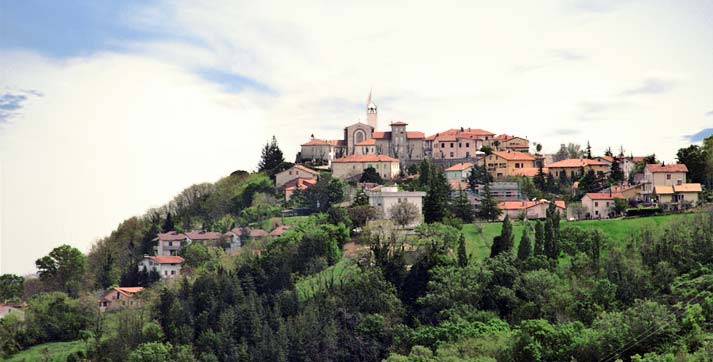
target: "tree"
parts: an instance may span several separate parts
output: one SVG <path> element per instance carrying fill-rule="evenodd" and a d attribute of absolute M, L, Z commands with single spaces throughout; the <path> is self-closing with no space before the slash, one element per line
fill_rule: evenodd
<path fill-rule="evenodd" d="M 552 200 L 547 210 L 544 231 L 544 254 L 550 259 L 556 261 L 559 257 L 559 220 L 560 216 L 555 204 L 554 200 Z"/>
<path fill-rule="evenodd" d="M 434 165 L 432 165 L 429 172 L 431 174 L 423 207 L 425 220 L 428 223 L 438 222 L 448 215 L 448 202 L 450 198 L 450 186 L 443 172 Z"/>
<path fill-rule="evenodd" d="M 613 153 L 612 152 L 611 147 L 609 147 L 605 150 L 604 155 L 606 156 L 613 157 Z"/>
<path fill-rule="evenodd" d="M 171 212 L 167 212 L 166 218 L 164 222 L 162 227 L 162 231 L 165 233 L 175 230 L 175 226 L 172 218 L 172 214 Z"/>
<path fill-rule="evenodd" d="M 708 157 L 713 157 L 713 155 L 709 155 L 705 148 L 695 145 L 691 145 L 688 147 L 679 149 L 676 155 L 678 163 L 685 164 L 688 170 L 687 178 L 691 181 L 689 182 L 706 184 L 707 178 L 707 166 Z"/>
<path fill-rule="evenodd" d="M 62 245 L 52 250 L 50 254 L 39 259 L 35 262 L 37 267 L 40 280 L 51 289 L 56 290 L 64 291 L 73 296 L 77 296 L 86 270 L 87 262 L 87 257 L 77 249 L 67 245 Z"/>
<path fill-rule="evenodd" d="M 366 225 L 369 220 L 377 219 L 378 214 L 378 210 L 375 208 L 367 204 L 368 205 L 359 205 L 350 207 L 348 210 L 349 218 L 353 221 L 353 226 L 358 227 L 362 227 Z"/>
<path fill-rule="evenodd" d="M 397 203 L 392 206 L 389 210 L 389 214 L 391 218 L 395 223 L 403 228 L 408 225 L 412 224 L 416 220 L 419 215 L 419 211 L 416 205 L 405 200 Z"/>
<path fill-rule="evenodd" d="M 541 221 L 536 221 L 535 226 L 535 241 L 533 253 L 535 255 L 544 255 L 544 246 L 545 234 L 543 225 Z"/>
<path fill-rule="evenodd" d="M 482 196 L 480 208 L 479 213 L 479 217 L 488 220 L 494 220 L 498 218 L 502 213 L 497 204 L 497 200 L 493 196 L 490 190 L 489 184 L 484 184 L 484 191 Z"/>
<path fill-rule="evenodd" d="M 461 189 L 459 189 L 458 194 L 452 204 L 451 208 L 454 216 L 460 219 L 465 223 L 472 223 L 474 219 L 475 210 L 473 206 L 470 202 L 465 192 Z"/>
<path fill-rule="evenodd" d="M 541 143 L 540 144 L 539 142 L 535 144 L 536 152 L 538 155 L 541 152 L 543 147 Z"/>
<path fill-rule="evenodd" d="M 541 164 L 539 164 L 538 167 L 538 172 L 533 178 L 533 182 L 534 184 L 539 190 L 544 191 L 546 190 L 546 177 L 544 174 L 543 168 Z"/>
<path fill-rule="evenodd" d="M 282 151 L 280 149 L 278 146 L 277 141 L 275 136 L 273 136 L 271 142 L 265 144 L 262 150 L 261 157 L 258 167 L 258 172 L 266 172 L 272 177 L 281 166 L 285 163 Z"/>
<path fill-rule="evenodd" d="M 528 232 L 529 226 L 525 225 L 523 228 L 523 233 L 518 248 L 517 259 L 521 261 L 527 260 L 532 254 L 532 247 L 529 236 Z"/>
<path fill-rule="evenodd" d="M 483 185 L 492 181 L 492 175 L 487 171 L 486 166 L 474 165 L 471 169 L 467 179 L 469 188 L 471 191 L 476 192 L 478 185 Z"/>
<path fill-rule="evenodd" d="M 466 252 L 466 246 L 465 237 L 463 233 L 460 234 L 460 235 L 458 247 L 457 256 L 458 265 L 461 267 L 466 267 L 468 263 L 468 258 Z"/>
<path fill-rule="evenodd" d="M 487 145 L 483 145 L 480 150 L 482 152 L 486 154 L 487 155 L 491 155 L 493 151 L 493 147 Z"/>
<path fill-rule="evenodd" d="M 0 304 L 8 301 L 19 300 L 22 295 L 24 287 L 24 278 L 13 274 L 4 274 L 0 276 Z"/>
<path fill-rule="evenodd" d="M 302 205 L 310 209 L 315 212 L 326 212 L 331 206 L 344 200 L 344 189 L 345 185 L 343 181 L 332 177 L 328 174 L 321 175 L 317 183 L 303 191 L 302 198 Z"/>
<path fill-rule="evenodd" d="M 363 172 L 359 181 L 363 183 L 366 182 L 379 184 L 383 184 L 384 181 L 380 174 L 372 167 L 367 167 Z"/>
<path fill-rule="evenodd" d="M 609 175 L 609 184 L 618 184 L 622 182 L 623 182 L 625 176 L 623 171 L 620 166 L 618 158 L 614 158 L 612 163 L 611 168 Z"/>
<path fill-rule="evenodd" d="M 591 159 L 592 159 L 591 146 L 589 142 L 590 141 L 587 141 L 586 156 L 586 158 Z"/>
<path fill-rule="evenodd" d="M 629 205 L 628 206 L 628 202 L 626 199 L 618 198 L 614 198 L 614 204 L 612 208 L 615 215 L 621 215 L 625 212 Z"/>
<path fill-rule="evenodd" d="M 490 257 L 493 258 L 497 256 L 502 253 L 510 254 L 512 251 L 514 243 L 513 227 L 508 215 L 506 215 L 503 221 L 502 226 L 501 234 L 495 237 L 492 244 Z"/>

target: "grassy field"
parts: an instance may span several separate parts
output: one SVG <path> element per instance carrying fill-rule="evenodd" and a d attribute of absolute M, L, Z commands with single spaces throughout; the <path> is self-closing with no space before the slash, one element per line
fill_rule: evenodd
<path fill-rule="evenodd" d="M 20 352 L 11 356 L 4 360 L 7 362 L 41 362 L 45 361 L 50 362 L 64 362 L 68 355 L 76 351 L 85 351 L 85 346 L 83 341 L 72 341 L 70 342 L 58 342 L 41 344 Z"/>
<path fill-rule="evenodd" d="M 299 294 L 301 300 L 309 299 L 320 287 L 326 283 L 337 282 L 353 273 L 358 272 L 358 268 L 350 259 L 343 258 L 342 260 L 322 271 L 313 275 L 311 275 L 296 282 L 295 287 Z"/>
<path fill-rule="evenodd" d="M 561 221 L 561 227 L 567 226 L 571 226 L 588 230 L 598 229 L 608 235 L 607 243 L 618 244 L 623 244 L 633 235 L 635 235 L 643 228 L 657 227 L 669 223 L 674 220 L 679 220 L 685 218 L 690 218 L 693 214 L 676 214 L 670 215 L 657 216 L 640 218 L 575 221 Z M 495 223 L 486 223 L 470 224 L 464 225 L 463 229 L 466 239 L 467 253 L 474 259 L 481 260 L 489 256 L 493 238 L 501 232 L 502 225 L 499 221 Z M 517 221 L 513 222 L 515 238 L 515 250 L 522 235 L 523 227 L 525 223 Z M 534 228 L 534 222 L 530 223 Z M 535 234 L 530 234 L 533 238 Z"/>

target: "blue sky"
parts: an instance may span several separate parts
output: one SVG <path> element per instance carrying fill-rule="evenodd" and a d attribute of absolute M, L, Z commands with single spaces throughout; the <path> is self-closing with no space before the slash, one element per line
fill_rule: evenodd
<path fill-rule="evenodd" d="M 22 1 L 0 1 L 0 268 L 0 272 L 32 272 L 33 260 L 66 241 L 87 251 L 95 239 L 108 234 L 122 220 L 163 204 L 192 183 L 211 182 L 237 169 L 254 170 L 261 145 L 274 133 L 289 161 L 308 137 L 340 138 L 344 126 L 365 119 L 364 106 L 370 88 L 379 107 L 380 131 L 391 121 L 408 121 L 410 130 L 429 133 L 462 126 L 518 135 L 543 144 L 545 152 L 555 152 L 561 143 L 591 143 L 595 152 L 622 147 L 631 155 L 655 154 L 667 162 L 674 162 L 676 150 L 709 135 L 713 124 L 713 26 L 713 2 L 702 0 L 642 0 L 442 1 L 439 6 L 409 1 L 310 2 L 213 0 L 209 1 Z"/>

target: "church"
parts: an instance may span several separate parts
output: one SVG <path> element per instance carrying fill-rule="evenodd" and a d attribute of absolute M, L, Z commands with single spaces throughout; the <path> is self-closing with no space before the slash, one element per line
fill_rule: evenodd
<path fill-rule="evenodd" d="M 312 137 L 308 142 L 301 145 L 301 151 L 299 155 L 299 162 L 309 162 L 315 165 L 330 165 L 336 159 L 354 155 L 383 155 L 398 159 L 402 165 L 421 161 L 425 155 L 425 136 L 423 132 L 417 132 L 407 131 L 408 124 L 404 122 L 393 122 L 389 124 L 389 131 L 376 131 L 378 124 L 378 110 L 370 92 L 366 106 L 366 123 L 359 122 L 345 127 L 343 139 L 339 140 L 323 140 Z"/>

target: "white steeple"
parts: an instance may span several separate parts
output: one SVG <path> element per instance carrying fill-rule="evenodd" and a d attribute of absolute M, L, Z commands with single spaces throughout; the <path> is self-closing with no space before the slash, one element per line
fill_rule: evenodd
<path fill-rule="evenodd" d="M 377 126 L 377 107 L 375 103 L 373 103 L 372 98 L 372 91 L 370 90 L 369 96 L 367 102 L 367 124 L 371 126 L 376 130 Z"/>

